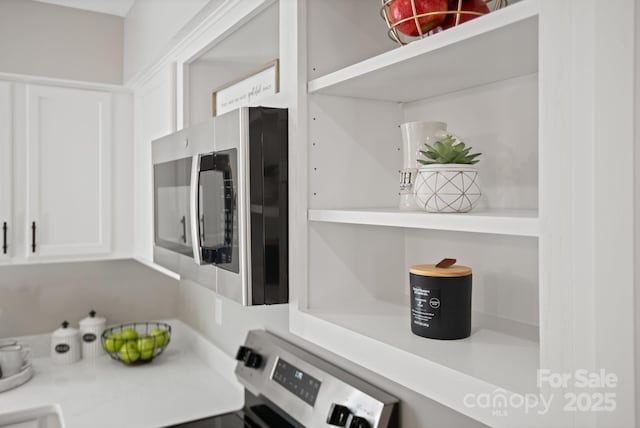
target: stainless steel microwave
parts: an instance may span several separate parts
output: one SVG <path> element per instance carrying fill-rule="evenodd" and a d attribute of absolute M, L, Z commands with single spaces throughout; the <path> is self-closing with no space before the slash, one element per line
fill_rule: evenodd
<path fill-rule="evenodd" d="M 152 146 L 154 184 L 154 262 L 245 305 L 288 303 L 288 114 L 286 109 L 259 107 L 245 107 L 210 119 L 205 122 L 153 141 Z"/>

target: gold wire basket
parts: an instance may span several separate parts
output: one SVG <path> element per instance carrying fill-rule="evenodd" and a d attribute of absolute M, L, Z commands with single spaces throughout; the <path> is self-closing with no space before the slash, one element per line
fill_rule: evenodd
<path fill-rule="evenodd" d="M 487 8 L 482 11 L 471 10 L 466 8 L 467 0 L 442 0 L 447 7 L 440 10 L 418 13 L 419 9 L 416 4 L 416 0 L 381 0 L 382 4 L 380 12 L 388 27 L 388 36 L 400 45 L 405 45 L 411 42 L 459 25 L 467 21 L 490 12 L 489 2 L 493 4 L 494 11 L 508 5 L 508 0 L 473 0 L 472 3 L 483 3 Z M 397 1 L 406 3 L 410 2 L 412 13 L 402 17 L 394 17 L 392 11 L 392 4 Z"/>

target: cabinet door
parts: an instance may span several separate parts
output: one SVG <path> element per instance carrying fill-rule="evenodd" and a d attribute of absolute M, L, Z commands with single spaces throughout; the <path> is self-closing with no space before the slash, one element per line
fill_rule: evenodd
<path fill-rule="evenodd" d="M 12 103 L 12 84 L 9 82 L 0 82 L 0 261 L 8 259 L 13 252 L 13 240 L 11 239 L 13 235 L 12 208 L 12 161 L 13 151 L 12 134 L 13 126 Z"/>
<path fill-rule="evenodd" d="M 110 252 L 111 242 L 111 95 L 103 92 L 53 87 L 29 86 L 27 90 L 26 146 L 27 180 L 25 239 L 26 238 L 26 257 L 52 257 L 103 254 Z"/>

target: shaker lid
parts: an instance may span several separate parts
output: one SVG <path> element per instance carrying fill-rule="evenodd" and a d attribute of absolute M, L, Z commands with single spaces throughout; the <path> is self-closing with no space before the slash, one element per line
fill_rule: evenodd
<path fill-rule="evenodd" d="M 444 259 L 437 264 L 433 264 L 415 265 L 410 267 L 410 273 L 421 276 L 438 277 L 461 277 L 471 275 L 472 271 L 470 267 L 459 265 L 455 265 L 456 259 Z"/>
<path fill-rule="evenodd" d="M 96 311 L 92 310 L 89 312 L 89 316 L 81 320 L 80 320 L 79 324 L 81 328 L 85 327 L 97 326 L 101 326 L 105 324 L 106 324 L 106 318 L 102 317 L 97 317 L 95 312 Z"/>
<path fill-rule="evenodd" d="M 79 334 L 77 329 L 70 327 L 69 326 L 69 322 L 65 320 L 61 325 L 61 327 L 57 329 L 53 332 L 53 337 L 59 338 L 63 338 L 75 336 Z"/>

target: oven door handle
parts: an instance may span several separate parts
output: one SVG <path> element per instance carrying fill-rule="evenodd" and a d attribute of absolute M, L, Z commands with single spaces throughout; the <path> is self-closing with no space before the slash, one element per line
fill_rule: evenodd
<path fill-rule="evenodd" d="M 190 189 L 190 222 L 192 238 L 193 256 L 196 264 L 201 265 L 202 263 L 202 259 L 199 229 L 199 191 L 200 165 L 201 155 L 198 154 L 193 156 L 192 163 Z"/>

